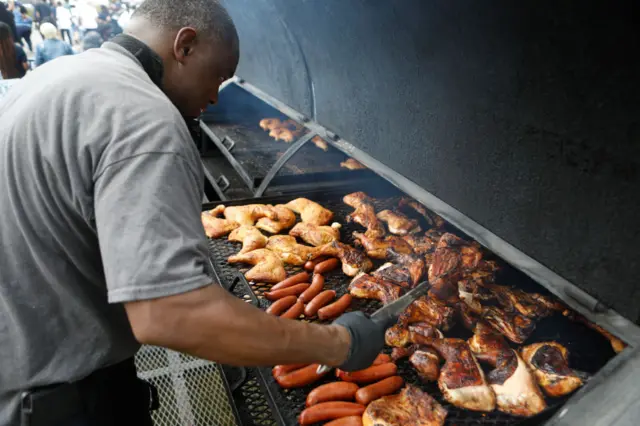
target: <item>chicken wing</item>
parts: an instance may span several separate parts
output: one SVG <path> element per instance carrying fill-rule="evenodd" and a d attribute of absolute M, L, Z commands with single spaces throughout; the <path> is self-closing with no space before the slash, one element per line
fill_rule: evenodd
<path fill-rule="evenodd" d="M 295 224 L 296 220 L 296 216 L 290 209 L 283 205 L 277 205 L 273 207 L 274 216 L 261 218 L 257 221 L 256 226 L 258 228 L 274 234 L 280 233 L 282 231 L 289 228 Z"/>
<path fill-rule="evenodd" d="M 535 329 L 536 325 L 535 321 L 516 312 L 507 312 L 494 306 L 484 307 L 482 318 L 501 334 L 506 337 L 511 341 L 515 343 L 521 344 L 525 342 Z"/>
<path fill-rule="evenodd" d="M 405 311 L 399 317 L 399 322 L 403 324 L 410 324 L 420 322 L 425 322 L 431 324 L 435 327 L 444 331 L 448 330 L 453 326 L 455 318 L 455 309 L 447 305 L 441 301 L 428 295 L 419 298 L 409 305 Z"/>
<path fill-rule="evenodd" d="M 268 238 L 261 233 L 256 227 L 244 225 L 234 230 L 228 235 L 228 240 L 231 241 L 241 242 L 243 244 L 242 248 L 237 254 L 243 254 L 257 249 L 264 248 L 268 242 Z"/>
<path fill-rule="evenodd" d="M 308 223 L 321 226 L 330 222 L 333 217 L 333 213 L 329 210 L 314 202 L 305 198 L 298 198 L 286 204 L 287 207 L 297 213 L 300 214 L 302 222 Z"/>
<path fill-rule="evenodd" d="M 393 249 L 396 253 L 405 254 L 410 254 L 414 252 L 411 247 L 407 242 L 401 238 L 396 236 L 388 236 L 384 238 L 371 238 L 365 233 L 353 232 L 353 236 L 357 245 L 359 245 L 363 247 L 369 257 L 377 259 L 386 259 L 388 249 Z"/>
<path fill-rule="evenodd" d="M 407 385 L 399 394 L 395 395 L 385 396 L 374 401 L 369 404 L 362 417 L 362 426 L 396 426 L 400 425 L 415 426 L 443 426 L 447 415 L 447 412 L 438 402 L 427 393 L 412 385 Z"/>
<path fill-rule="evenodd" d="M 498 335 L 492 328 L 481 321 L 476 328 L 474 336 L 469 340 L 469 346 L 479 360 L 486 362 L 495 368 L 487 375 L 490 386 L 496 395 L 496 401 L 498 410 L 514 415 L 528 417 L 541 412 L 546 408 L 545 400 L 532 374 L 518 353 L 509 346 L 502 336 Z"/>
<path fill-rule="evenodd" d="M 359 224 L 367 229 L 366 234 L 369 238 L 382 238 L 385 234 L 385 228 L 376 216 L 374 207 L 373 206 L 373 201 L 369 196 L 362 192 L 354 192 L 343 197 L 343 202 L 356 210 L 347 216 L 347 220 L 349 223 L 354 222 Z"/>
<path fill-rule="evenodd" d="M 306 246 L 298 243 L 294 237 L 287 235 L 274 235 L 269 238 L 267 243 L 266 248 L 277 255 L 286 263 L 294 265 L 302 265 L 309 260 L 317 257 L 318 249 L 313 247 Z"/>
<path fill-rule="evenodd" d="M 201 220 L 207 237 L 212 238 L 219 238 L 227 234 L 241 225 L 237 221 L 233 220 L 224 219 L 216 217 L 224 212 L 226 206 L 220 205 L 209 211 L 201 212 Z"/>
<path fill-rule="evenodd" d="M 361 273 L 353 279 L 348 288 L 351 295 L 358 298 L 375 299 L 385 304 L 392 302 L 400 297 L 401 288 L 388 281 L 373 277 L 365 273 Z"/>
<path fill-rule="evenodd" d="M 403 238 L 412 248 L 415 254 L 424 255 L 428 253 L 432 253 L 436 248 L 437 244 L 442 236 L 444 234 L 440 231 L 435 229 L 431 229 L 423 235 L 413 234 L 405 235 Z"/>
<path fill-rule="evenodd" d="M 270 283 L 276 283 L 285 279 L 287 275 L 282 261 L 279 256 L 267 249 L 259 249 L 246 253 L 234 255 L 228 258 L 228 263 L 246 263 L 255 266 L 245 273 L 245 277 L 250 281 Z"/>
<path fill-rule="evenodd" d="M 386 223 L 390 233 L 399 236 L 403 236 L 416 233 L 422 231 L 417 220 L 411 219 L 399 212 L 388 210 L 383 210 L 377 214 L 377 218 Z"/>
<path fill-rule="evenodd" d="M 425 218 L 425 219 L 431 226 L 436 228 L 440 228 L 444 227 L 445 223 L 444 219 L 432 212 L 427 209 L 422 205 L 416 201 L 409 198 L 403 197 L 398 204 L 400 208 L 407 206 L 411 207 L 413 209 Z"/>
<path fill-rule="evenodd" d="M 563 311 L 563 315 L 575 321 L 581 322 L 594 330 L 598 332 L 609 341 L 615 353 L 619 353 L 623 351 L 627 346 L 627 344 L 600 326 L 590 321 L 583 316 L 571 310 L 566 309 Z"/>
<path fill-rule="evenodd" d="M 437 380 L 440 374 L 440 357 L 436 351 L 428 347 L 417 349 L 409 356 L 409 362 L 415 369 L 421 379 L 425 381 L 432 382 Z"/>
<path fill-rule="evenodd" d="M 340 166 L 349 170 L 357 170 L 366 169 L 367 167 L 363 165 L 359 162 L 352 158 L 349 158 L 343 162 L 340 163 Z"/>
<path fill-rule="evenodd" d="M 272 205 L 252 204 L 251 205 L 227 207 L 224 211 L 225 218 L 229 220 L 235 221 L 241 225 L 253 226 L 258 219 L 265 217 L 276 219 L 276 214 Z"/>
<path fill-rule="evenodd" d="M 316 247 L 331 243 L 340 239 L 340 231 L 341 225 L 338 223 L 334 223 L 330 226 L 321 226 L 302 222 L 295 225 L 288 234 L 301 239 L 305 242 Z"/>
<path fill-rule="evenodd" d="M 342 264 L 342 270 L 345 275 L 353 277 L 360 273 L 370 271 L 373 266 L 373 264 L 369 258 L 363 253 L 351 246 L 337 241 L 318 247 L 318 256 L 327 256 L 339 258 Z"/>
<path fill-rule="evenodd" d="M 583 385 L 583 381 L 569 368 L 568 361 L 568 352 L 567 348 L 556 342 L 543 342 L 529 345 L 521 349 L 522 357 L 533 373 L 538 383 L 547 395 L 554 397 L 558 397 L 566 395 L 572 392 Z"/>
<path fill-rule="evenodd" d="M 448 402 L 458 407 L 476 411 L 494 411 L 496 404 L 496 398 L 492 389 L 488 386 L 483 371 L 480 367 L 469 346 L 464 340 L 451 338 L 439 339 L 431 339 L 425 338 L 429 343 L 445 360 L 438 381 L 439 388 Z"/>

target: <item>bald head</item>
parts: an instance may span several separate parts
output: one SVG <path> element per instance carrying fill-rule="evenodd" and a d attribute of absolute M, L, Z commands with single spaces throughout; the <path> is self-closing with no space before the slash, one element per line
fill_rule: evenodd
<path fill-rule="evenodd" d="M 162 58 L 164 66 L 163 90 L 185 116 L 196 116 L 211 102 L 216 102 L 220 83 L 233 76 L 239 58 L 239 41 L 237 32 L 232 20 L 228 13 L 218 0 L 145 0 L 134 13 L 128 26 L 126 32 L 147 44 Z"/>

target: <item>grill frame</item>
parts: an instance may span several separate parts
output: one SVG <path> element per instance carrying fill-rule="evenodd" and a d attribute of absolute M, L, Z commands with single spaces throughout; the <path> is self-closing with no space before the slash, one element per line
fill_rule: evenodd
<path fill-rule="evenodd" d="M 556 340 L 568 346 L 572 354 L 570 363 L 573 368 L 595 374 L 605 366 L 615 355 L 606 340 L 596 332 L 583 325 L 571 321 L 558 314 L 541 321 L 527 344 L 547 340 Z M 435 384 L 422 384 L 412 370 L 407 360 L 398 363 L 399 370 L 407 382 L 417 384 L 435 397 L 450 413 L 446 424 L 487 424 L 498 425 L 537 424 L 553 415 L 572 396 L 556 399 L 546 398 L 550 409 L 533 418 L 523 419 L 495 411 L 484 415 L 452 407 L 443 400 Z M 249 268 L 239 268 L 226 262 L 226 257 L 238 251 L 241 244 L 229 242 L 225 238 L 209 241 L 211 260 L 222 285 L 237 296 L 246 299 L 257 298 L 259 307 L 266 308 L 270 303 L 260 296 L 269 289 L 270 285 L 248 283 L 242 286 L 233 285 L 233 281 L 247 281 L 237 272 Z M 304 398 L 313 387 L 332 379 L 326 379 L 304 389 L 282 390 L 271 376 L 270 368 L 258 368 L 257 372 L 263 381 L 263 387 L 273 411 L 278 413 L 282 421 L 280 425 L 296 425 L 296 417 L 304 406 Z M 341 202 L 342 195 L 353 191 L 345 188 L 326 193 L 315 192 L 300 194 L 321 204 L 334 212 L 336 221 L 342 223 L 342 241 L 352 244 L 351 231 L 361 227 L 344 222 L 344 214 L 353 210 Z M 524 290 L 550 294 L 548 290 L 495 255 L 491 254 L 486 258 L 498 260 L 502 268 L 496 282 L 502 284 L 516 285 Z M 387 191 L 379 193 L 370 190 L 369 194 L 376 198 L 376 211 L 395 205 L 399 191 Z M 349 280 L 340 271 L 326 276 L 326 288 L 334 288 L 340 295 L 346 292 Z M 226 205 L 242 205 L 248 203 L 276 204 L 289 201 L 296 196 L 288 195 L 230 202 Z M 381 305 L 375 301 L 355 300 L 350 310 L 362 310 L 370 315 Z M 468 338 L 471 334 L 458 327 L 449 332 L 446 336 Z M 467 235 L 448 224 L 448 231 L 468 239 Z M 289 274 L 297 273 L 301 269 L 287 264 L 286 269 Z M 214 204 L 207 204 L 202 209 L 214 208 Z M 247 408 L 240 406 L 240 412 Z M 580 347 L 578 351 L 571 350 Z"/>

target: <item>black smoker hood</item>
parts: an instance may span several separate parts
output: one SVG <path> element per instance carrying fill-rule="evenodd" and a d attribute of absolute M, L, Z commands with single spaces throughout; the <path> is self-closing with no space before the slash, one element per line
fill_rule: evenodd
<path fill-rule="evenodd" d="M 311 120 L 308 126 L 366 164 L 560 296 L 578 309 L 623 334 L 633 346 L 640 342 L 640 336 L 631 323 L 640 323 L 640 286 L 636 274 L 640 269 L 636 244 L 640 236 L 640 136 L 639 29 L 634 26 L 631 2 L 613 4 L 516 2 L 502 0 L 490 3 L 407 0 L 401 2 L 369 0 L 228 0 L 224 1 L 239 29 L 242 53 L 236 82 L 281 109 L 289 108 Z M 637 364 L 637 355 L 626 353 L 627 365 Z"/>

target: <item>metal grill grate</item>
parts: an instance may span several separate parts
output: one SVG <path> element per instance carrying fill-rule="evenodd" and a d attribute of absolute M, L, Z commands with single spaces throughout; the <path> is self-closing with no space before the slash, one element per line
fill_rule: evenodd
<path fill-rule="evenodd" d="M 151 415 L 156 426 L 198 426 L 202 425 L 233 426 L 237 424 L 234 412 L 234 408 L 227 395 L 227 385 L 218 365 L 213 363 L 157 347 L 143 346 L 135 357 L 139 376 L 157 386 L 160 400 L 160 408 Z"/>
<path fill-rule="evenodd" d="M 583 325 L 573 322 L 558 314 L 540 321 L 535 331 L 527 343 L 554 340 L 566 346 L 570 352 L 572 368 L 594 374 L 615 355 L 606 340 L 597 333 Z M 398 363 L 400 373 L 407 382 L 417 385 L 435 397 L 449 412 L 446 425 L 513 425 L 521 423 L 522 419 L 496 411 L 489 413 L 478 413 L 453 407 L 444 400 L 435 383 L 425 383 L 421 381 L 406 359 Z M 310 390 L 321 383 L 336 379 L 331 376 L 313 385 L 304 388 L 287 390 L 280 388 L 272 377 L 270 368 L 261 368 L 258 376 L 265 380 L 265 395 L 270 395 L 273 399 L 273 405 L 288 426 L 297 424 L 297 415 L 304 409 L 306 396 Z M 238 272 L 248 270 L 226 263 L 227 257 L 239 251 L 241 245 L 222 239 L 210 240 L 211 260 L 222 284 L 229 288 Z M 342 197 L 335 194 L 326 194 L 318 196 L 307 196 L 335 213 L 334 220 L 344 225 L 341 231 L 342 241 L 353 243 L 351 234 L 355 230 L 360 230 L 358 225 L 346 224 L 345 217 L 353 210 L 341 202 Z M 512 268 L 504 262 L 500 262 L 502 268 L 497 277 L 497 282 L 503 284 L 516 285 L 526 291 L 548 294 L 548 291 L 522 273 Z M 242 414 L 243 424 L 261 424 L 259 413 L 252 410 L 264 409 L 264 403 L 256 404 L 252 399 L 261 386 L 253 386 L 246 403 L 236 400 L 240 413 L 248 410 L 252 423 L 245 422 Z M 334 289 L 340 295 L 346 292 L 350 279 L 339 272 L 335 272 L 326 276 L 325 287 Z M 370 314 L 380 307 L 379 302 L 356 299 L 352 305 L 352 310 L 361 310 Z M 262 298 L 262 294 L 269 289 L 270 285 L 250 283 L 251 290 L 258 296 L 258 303 L 263 309 L 270 303 Z M 376 210 L 394 207 L 398 201 L 397 196 L 376 199 Z M 290 201 L 290 197 L 266 197 L 262 199 L 254 199 L 250 202 L 274 204 Z M 472 335 L 460 325 L 446 333 L 450 337 L 468 338 Z M 249 292 L 242 286 L 236 286 L 232 292 L 239 297 L 250 300 Z M 548 398 L 547 402 L 550 407 L 560 407 L 568 398 L 556 399 Z M 286 265 L 289 275 L 298 272 L 301 268 Z M 225 203 L 230 205 L 247 203 L 243 201 Z M 454 229 L 448 230 L 465 237 Z M 493 257 L 489 252 L 486 257 Z"/>

